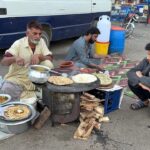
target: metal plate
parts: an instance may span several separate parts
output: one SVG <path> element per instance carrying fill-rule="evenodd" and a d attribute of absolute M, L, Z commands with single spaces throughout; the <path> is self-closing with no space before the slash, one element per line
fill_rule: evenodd
<path fill-rule="evenodd" d="M 28 118 L 32 115 L 32 112 L 29 106 L 25 104 L 14 104 L 8 103 L 10 104 L 7 104 L 3 106 L 2 106 L 4 109 L 5 112 L 5 106 L 6 108 L 7 109 L 10 105 L 10 107 L 13 106 L 18 105 L 22 105 L 27 106 L 28 110 L 29 108 L 29 113 L 26 117 L 22 118 L 18 119 L 20 118 L 16 119 L 11 119 L 7 117 L 4 115 L 0 117 L 0 119 L 7 121 L 19 121 L 24 120 Z"/>
<path fill-rule="evenodd" d="M 1 106 L 7 103 L 11 100 L 11 96 L 7 94 L 0 94 L 0 97 L 7 97 L 7 100 L 2 103 L 0 103 L 0 107 Z"/>

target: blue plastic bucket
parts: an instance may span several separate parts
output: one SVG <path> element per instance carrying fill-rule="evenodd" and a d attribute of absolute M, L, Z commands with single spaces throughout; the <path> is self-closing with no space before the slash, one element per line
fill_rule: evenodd
<path fill-rule="evenodd" d="M 116 26 L 112 26 L 110 36 L 110 41 L 109 50 L 109 54 L 114 53 L 116 53 L 123 54 L 125 46 L 125 32 L 124 28 L 123 28 Z"/>

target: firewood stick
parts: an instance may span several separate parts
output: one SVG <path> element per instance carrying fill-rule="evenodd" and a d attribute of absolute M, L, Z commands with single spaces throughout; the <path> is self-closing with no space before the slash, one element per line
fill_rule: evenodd
<path fill-rule="evenodd" d="M 94 99 L 95 97 L 95 96 L 88 93 L 84 93 L 83 95 L 89 99 Z"/>
<path fill-rule="evenodd" d="M 109 122 L 109 120 L 110 122 L 109 117 L 105 116 L 107 117 L 103 117 L 99 119 L 99 122 Z"/>

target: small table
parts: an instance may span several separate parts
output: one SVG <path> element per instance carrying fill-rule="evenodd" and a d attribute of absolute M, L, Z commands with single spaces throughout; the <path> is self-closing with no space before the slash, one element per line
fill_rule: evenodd
<path fill-rule="evenodd" d="M 63 123 L 71 122 L 77 119 L 79 115 L 80 111 L 80 97 L 82 93 L 83 92 L 98 88 L 100 85 L 100 81 L 98 80 L 96 81 L 91 83 L 85 84 L 78 84 L 74 83 L 70 85 L 60 86 L 52 84 L 47 82 L 45 86 L 43 88 L 43 102 L 51 109 L 52 115 L 51 114 L 52 120 L 52 127 L 54 124 L 54 122 Z M 59 93 L 64 94 L 74 94 L 74 98 L 75 98 L 71 113 L 62 115 L 60 114 L 56 114 L 54 110 L 54 104 L 56 100 L 54 99 L 55 97 L 54 95 Z"/>

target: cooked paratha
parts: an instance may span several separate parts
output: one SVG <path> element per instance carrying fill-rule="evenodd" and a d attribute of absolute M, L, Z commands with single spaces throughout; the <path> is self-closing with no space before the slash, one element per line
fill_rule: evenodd
<path fill-rule="evenodd" d="M 94 75 L 96 75 L 100 80 L 101 87 L 102 86 L 106 86 L 112 84 L 112 80 L 108 75 L 101 73 L 94 73 Z"/>
<path fill-rule="evenodd" d="M 52 83 L 56 85 L 66 85 L 73 84 L 73 81 L 69 78 L 61 76 L 51 76 L 48 78 L 48 82 Z"/>
<path fill-rule="evenodd" d="M 78 74 L 74 76 L 72 76 L 72 80 L 76 83 L 84 83 L 82 84 L 87 83 L 91 83 L 96 81 L 97 80 L 96 76 L 89 74 Z"/>
<path fill-rule="evenodd" d="M 8 106 L 4 111 L 4 117 L 8 120 L 15 120 L 13 121 L 17 120 L 21 120 L 26 118 L 30 116 L 31 112 L 30 108 L 28 106 L 24 105 L 14 105 L 12 106 Z"/>

